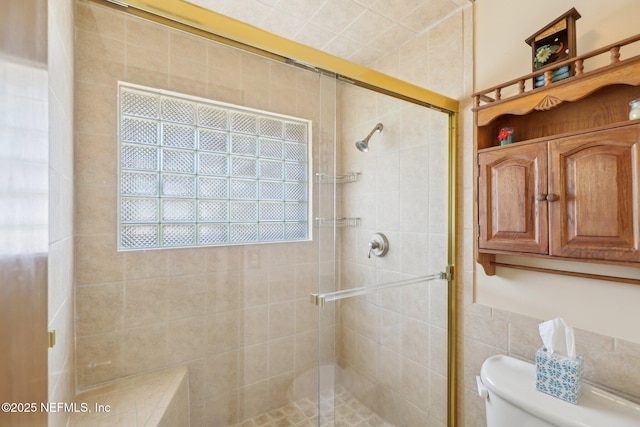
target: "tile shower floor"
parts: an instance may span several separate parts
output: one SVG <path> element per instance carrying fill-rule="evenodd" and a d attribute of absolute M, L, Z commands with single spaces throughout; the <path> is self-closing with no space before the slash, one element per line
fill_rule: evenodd
<path fill-rule="evenodd" d="M 304 398 L 232 426 L 236 427 L 318 427 L 317 401 L 309 398 Z M 385 421 L 342 387 L 336 385 L 335 396 L 335 422 L 331 419 L 330 415 L 324 418 L 328 421 L 320 425 L 324 427 L 394 427 L 393 425 Z"/>

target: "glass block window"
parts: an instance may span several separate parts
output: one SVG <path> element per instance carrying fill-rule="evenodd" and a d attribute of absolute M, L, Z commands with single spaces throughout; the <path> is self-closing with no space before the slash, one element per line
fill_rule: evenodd
<path fill-rule="evenodd" d="M 121 82 L 119 86 L 119 182 L 118 245 L 120 250 L 225 245 L 289 241 L 305 241 L 311 239 L 310 162 L 311 125 L 310 121 Z"/>

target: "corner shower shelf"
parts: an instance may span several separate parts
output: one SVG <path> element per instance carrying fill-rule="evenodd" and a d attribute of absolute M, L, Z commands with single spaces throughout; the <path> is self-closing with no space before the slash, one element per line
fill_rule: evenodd
<path fill-rule="evenodd" d="M 316 225 L 319 227 L 333 227 L 333 226 L 341 228 L 352 227 L 358 227 L 360 224 L 360 218 L 316 218 Z"/>
<path fill-rule="evenodd" d="M 361 173 L 357 172 L 350 172 L 344 175 L 332 176 L 322 173 L 316 173 L 316 179 L 317 183 L 322 184 L 342 184 L 355 182 L 360 179 Z"/>

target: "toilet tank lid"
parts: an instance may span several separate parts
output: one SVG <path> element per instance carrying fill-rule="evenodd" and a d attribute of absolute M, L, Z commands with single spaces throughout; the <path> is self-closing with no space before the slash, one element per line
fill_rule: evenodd
<path fill-rule="evenodd" d="M 503 399 L 520 408 L 552 424 L 565 427 L 598 427 L 602 426 L 629 427 L 640 427 L 640 406 L 622 398 L 595 387 L 584 384 L 582 395 L 577 405 L 569 403 L 536 390 L 535 383 L 536 379 L 535 365 L 507 356 L 499 355 L 488 358 L 483 364 L 481 370 L 481 380 L 490 392 L 489 397 L 494 393 Z"/>

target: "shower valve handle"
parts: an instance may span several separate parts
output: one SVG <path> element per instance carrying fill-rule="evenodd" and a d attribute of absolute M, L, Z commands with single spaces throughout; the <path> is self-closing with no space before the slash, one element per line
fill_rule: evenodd
<path fill-rule="evenodd" d="M 389 249 L 389 244 L 388 240 L 384 234 L 380 233 L 375 233 L 371 238 L 369 244 L 369 248 L 367 257 L 370 258 L 372 254 L 378 257 L 385 256 Z"/>
<path fill-rule="evenodd" d="M 371 258 L 371 254 L 374 249 L 378 249 L 380 246 L 380 244 L 376 241 L 371 241 L 369 244 L 369 249 L 368 253 L 367 258 Z"/>

